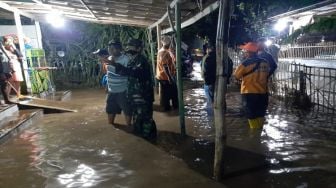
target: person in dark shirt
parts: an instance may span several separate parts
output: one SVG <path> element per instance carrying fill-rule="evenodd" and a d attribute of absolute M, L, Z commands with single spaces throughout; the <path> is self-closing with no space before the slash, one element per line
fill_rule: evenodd
<path fill-rule="evenodd" d="M 215 48 L 211 45 L 207 43 L 207 47 L 206 54 L 203 59 L 202 64 L 202 76 L 204 80 L 205 84 L 204 85 L 205 94 L 207 98 L 208 115 L 212 116 L 212 105 L 214 101 L 214 94 L 216 78 L 216 52 Z M 232 60 L 228 57 L 228 68 L 226 72 L 225 66 L 223 61 L 223 72 L 224 76 L 227 76 L 227 82 L 229 85 L 230 76 L 231 78 L 233 68 L 233 64 Z"/>
<path fill-rule="evenodd" d="M 130 102 L 133 111 L 132 115 L 133 119 L 133 124 L 134 132 L 147 139 L 156 139 L 156 125 L 153 119 L 153 113 L 154 91 L 154 84 L 151 66 L 144 55 L 142 55 L 143 45 L 141 40 L 135 39 L 130 39 L 127 44 L 127 52 L 131 58 L 130 63 L 126 66 L 112 62 L 110 62 L 110 65 L 114 66 L 117 74 L 128 76 L 128 80 L 127 97 Z"/>

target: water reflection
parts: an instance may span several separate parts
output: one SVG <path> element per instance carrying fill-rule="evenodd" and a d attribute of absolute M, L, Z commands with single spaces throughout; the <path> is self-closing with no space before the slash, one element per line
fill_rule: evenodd
<path fill-rule="evenodd" d="M 335 117 L 328 114 L 320 114 L 313 112 L 304 112 L 290 108 L 284 104 L 278 101 L 272 101 L 269 110 L 264 127 L 260 137 L 260 144 L 266 146 L 265 154 L 269 157 L 267 160 L 270 165 L 275 167 L 268 172 L 274 174 L 282 174 L 298 172 L 309 172 L 317 170 L 322 170 L 335 171 L 336 161 L 336 136 Z M 186 100 L 186 117 L 191 119 L 195 122 L 192 128 L 192 133 L 197 136 L 193 144 L 196 145 L 209 144 L 215 133 L 212 119 L 208 117 L 206 109 L 206 100 L 203 88 L 197 88 L 185 91 Z M 243 137 L 250 135 L 246 133 L 247 125 L 244 117 L 233 115 L 232 119 L 228 118 L 229 124 L 227 125 L 229 137 L 237 143 L 242 142 L 246 142 L 247 138 Z M 229 105 L 234 104 L 236 106 L 229 106 L 229 113 L 239 111 L 240 98 L 236 96 L 229 99 Z M 203 159 L 199 157 L 195 157 L 193 162 L 201 162 Z M 230 108 L 238 108 L 233 110 Z M 230 123 L 235 124 L 231 126 Z"/>
<path fill-rule="evenodd" d="M 184 96 L 185 94 L 185 108 L 186 118 L 192 119 L 194 123 L 193 125 L 192 132 L 193 130 L 193 135 L 198 135 L 198 137 L 203 138 L 207 138 L 209 139 L 214 136 L 214 131 L 213 120 L 212 122 L 213 117 L 207 115 L 209 114 L 207 110 L 211 110 L 213 109 L 209 109 L 206 102 L 206 98 L 205 93 L 203 88 L 193 88 L 195 89 L 190 89 L 186 91 L 185 90 Z"/>
<path fill-rule="evenodd" d="M 63 174 L 58 175 L 58 181 L 63 185 L 68 188 L 77 187 L 90 187 L 96 184 L 96 179 L 99 179 L 99 176 L 96 176 L 95 170 L 88 166 L 84 164 L 80 164 L 77 168 L 73 173 L 69 173 Z"/>
<path fill-rule="evenodd" d="M 193 70 L 191 74 L 192 78 L 191 76 L 190 80 L 195 81 L 202 81 L 203 79 L 201 73 L 201 66 L 200 62 L 194 62 L 193 65 Z"/>
<path fill-rule="evenodd" d="M 286 107 L 285 104 L 279 103 L 272 105 L 268 116 L 266 117 L 267 121 L 264 127 L 261 141 L 268 147 L 269 154 L 283 161 L 290 162 L 296 162 L 294 166 L 277 169 L 270 170 L 270 173 L 275 174 L 299 172 L 305 172 L 317 170 L 329 170 L 336 165 L 335 134 L 336 127 L 334 125 L 333 121 L 325 121 L 327 116 L 331 116 L 326 114 L 319 114 L 312 112 L 304 112 Z"/>

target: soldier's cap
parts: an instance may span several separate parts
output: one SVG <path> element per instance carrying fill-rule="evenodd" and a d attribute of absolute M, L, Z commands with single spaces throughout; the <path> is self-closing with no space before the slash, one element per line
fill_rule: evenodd
<path fill-rule="evenodd" d="M 99 56 L 102 56 L 109 55 L 108 51 L 105 49 L 98 49 L 92 53 Z"/>
<path fill-rule="evenodd" d="M 136 48 L 141 47 L 143 46 L 141 45 L 143 45 L 141 40 L 137 39 L 131 39 L 127 42 L 127 46 L 129 47 L 133 46 L 131 47 L 138 47 Z"/>
<path fill-rule="evenodd" d="M 121 42 L 117 39 L 113 39 L 108 42 L 108 46 L 122 47 L 120 46 L 122 46 Z"/>
<path fill-rule="evenodd" d="M 239 46 L 239 48 L 248 52 L 252 52 L 256 53 L 259 49 L 259 46 L 254 42 L 249 42 L 244 45 Z"/>

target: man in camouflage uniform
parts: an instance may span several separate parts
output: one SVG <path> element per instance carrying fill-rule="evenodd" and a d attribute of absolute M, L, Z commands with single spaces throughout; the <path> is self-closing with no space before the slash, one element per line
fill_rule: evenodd
<path fill-rule="evenodd" d="M 151 71 L 151 66 L 143 55 L 141 54 L 142 50 L 142 42 L 136 39 L 132 39 L 128 41 L 127 48 L 127 52 L 130 56 L 130 62 L 127 67 L 125 67 L 119 64 L 115 64 L 112 62 L 109 64 L 115 66 L 116 72 L 121 75 L 128 75 L 128 85 L 127 96 L 130 101 L 133 112 L 133 124 L 135 133 L 140 135 L 147 139 L 151 139 L 156 137 L 156 126 L 154 121 L 152 117 L 153 115 L 153 102 L 154 100 L 153 79 Z"/>
<path fill-rule="evenodd" d="M 6 104 L 10 104 L 13 102 L 9 101 L 9 96 L 7 90 L 8 85 L 7 83 L 9 78 L 10 78 L 13 71 L 13 69 L 12 67 L 9 59 L 7 55 L 6 57 L 5 51 L 3 49 L 2 45 L 0 44 L 1 45 L 0 56 L 0 89 L 3 96 L 3 98 Z"/>

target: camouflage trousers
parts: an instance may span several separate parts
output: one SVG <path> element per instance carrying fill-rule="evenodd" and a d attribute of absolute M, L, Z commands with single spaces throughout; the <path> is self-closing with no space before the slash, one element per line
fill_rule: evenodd
<path fill-rule="evenodd" d="M 139 104 L 133 105 L 134 110 L 133 113 L 133 124 L 135 131 L 136 134 L 140 135 L 145 138 L 150 139 L 156 137 L 156 126 L 154 121 L 152 117 L 153 115 L 153 107 L 152 103 L 148 103 L 144 104 Z"/>

